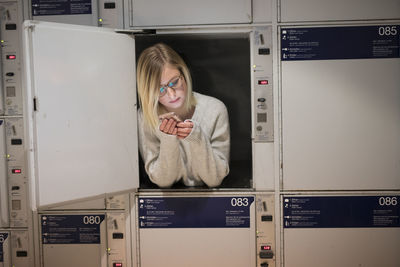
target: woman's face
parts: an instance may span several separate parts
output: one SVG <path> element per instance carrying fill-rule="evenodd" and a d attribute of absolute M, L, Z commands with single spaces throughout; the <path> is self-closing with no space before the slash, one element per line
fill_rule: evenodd
<path fill-rule="evenodd" d="M 179 111 L 183 109 L 187 92 L 186 84 L 185 80 L 183 76 L 179 70 L 169 65 L 166 65 L 163 70 L 160 83 L 161 94 L 159 98 L 159 103 L 163 105 L 167 111 L 172 112 L 180 113 Z"/>

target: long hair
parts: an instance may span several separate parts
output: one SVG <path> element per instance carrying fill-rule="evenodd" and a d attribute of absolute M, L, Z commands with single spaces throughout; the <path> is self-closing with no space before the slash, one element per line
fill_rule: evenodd
<path fill-rule="evenodd" d="M 144 119 L 153 131 L 157 127 L 159 122 L 158 117 L 160 114 L 166 112 L 158 101 L 160 92 L 160 82 L 162 73 L 164 68 L 167 64 L 178 69 L 185 79 L 187 90 L 187 95 L 185 99 L 184 107 L 188 112 L 196 103 L 196 102 L 192 92 L 192 82 L 189 70 L 182 58 L 170 47 L 162 43 L 158 43 L 144 50 L 139 57 L 137 65 L 137 88 Z"/>

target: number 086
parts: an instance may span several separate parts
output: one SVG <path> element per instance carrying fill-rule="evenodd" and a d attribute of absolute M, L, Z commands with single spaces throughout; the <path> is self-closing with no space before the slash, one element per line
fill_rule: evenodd
<path fill-rule="evenodd" d="M 396 206 L 398 202 L 397 199 L 397 197 L 380 197 L 379 200 L 379 205 L 382 206 Z"/>

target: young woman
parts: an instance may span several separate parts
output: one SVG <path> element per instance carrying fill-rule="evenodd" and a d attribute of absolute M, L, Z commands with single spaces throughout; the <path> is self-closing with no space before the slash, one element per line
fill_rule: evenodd
<path fill-rule="evenodd" d="M 139 147 L 142 158 L 145 164 L 145 169 L 151 181 L 161 187 L 169 187 L 180 180 L 187 186 L 199 186 L 205 184 L 210 187 L 215 187 L 219 185 L 229 172 L 229 161 L 230 139 L 229 120 L 227 110 L 224 104 L 217 99 L 197 93 L 192 91 L 191 77 L 188 68 L 182 58 L 172 49 L 168 46 L 160 43 L 150 47 L 143 51 L 139 58 L 137 66 L 137 84 L 141 107 L 138 114 L 139 120 Z"/>

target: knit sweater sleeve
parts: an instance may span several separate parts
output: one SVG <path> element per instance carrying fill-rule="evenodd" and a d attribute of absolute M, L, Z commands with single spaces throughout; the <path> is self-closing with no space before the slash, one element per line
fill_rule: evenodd
<path fill-rule="evenodd" d="M 182 158 L 179 145 L 179 141 L 175 136 L 166 134 L 157 130 L 154 132 L 143 122 L 143 114 L 139 111 L 139 130 L 139 149 L 145 165 L 145 169 L 151 181 L 159 186 L 164 188 L 172 186 L 176 182 L 178 181 L 185 175 L 186 171 Z"/>
<path fill-rule="evenodd" d="M 204 117 L 203 118 L 200 123 L 194 120 L 193 119 L 194 126 L 190 135 L 183 140 L 189 144 L 190 150 L 194 153 L 191 172 L 196 178 L 201 180 L 210 187 L 215 187 L 220 185 L 224 178 L 229 174 L 230 134 L 229 121 L 227 109 L 223 103 L 218 101 L 216 104 L 210 104 L 204 114 L 197 114 Z"/>

